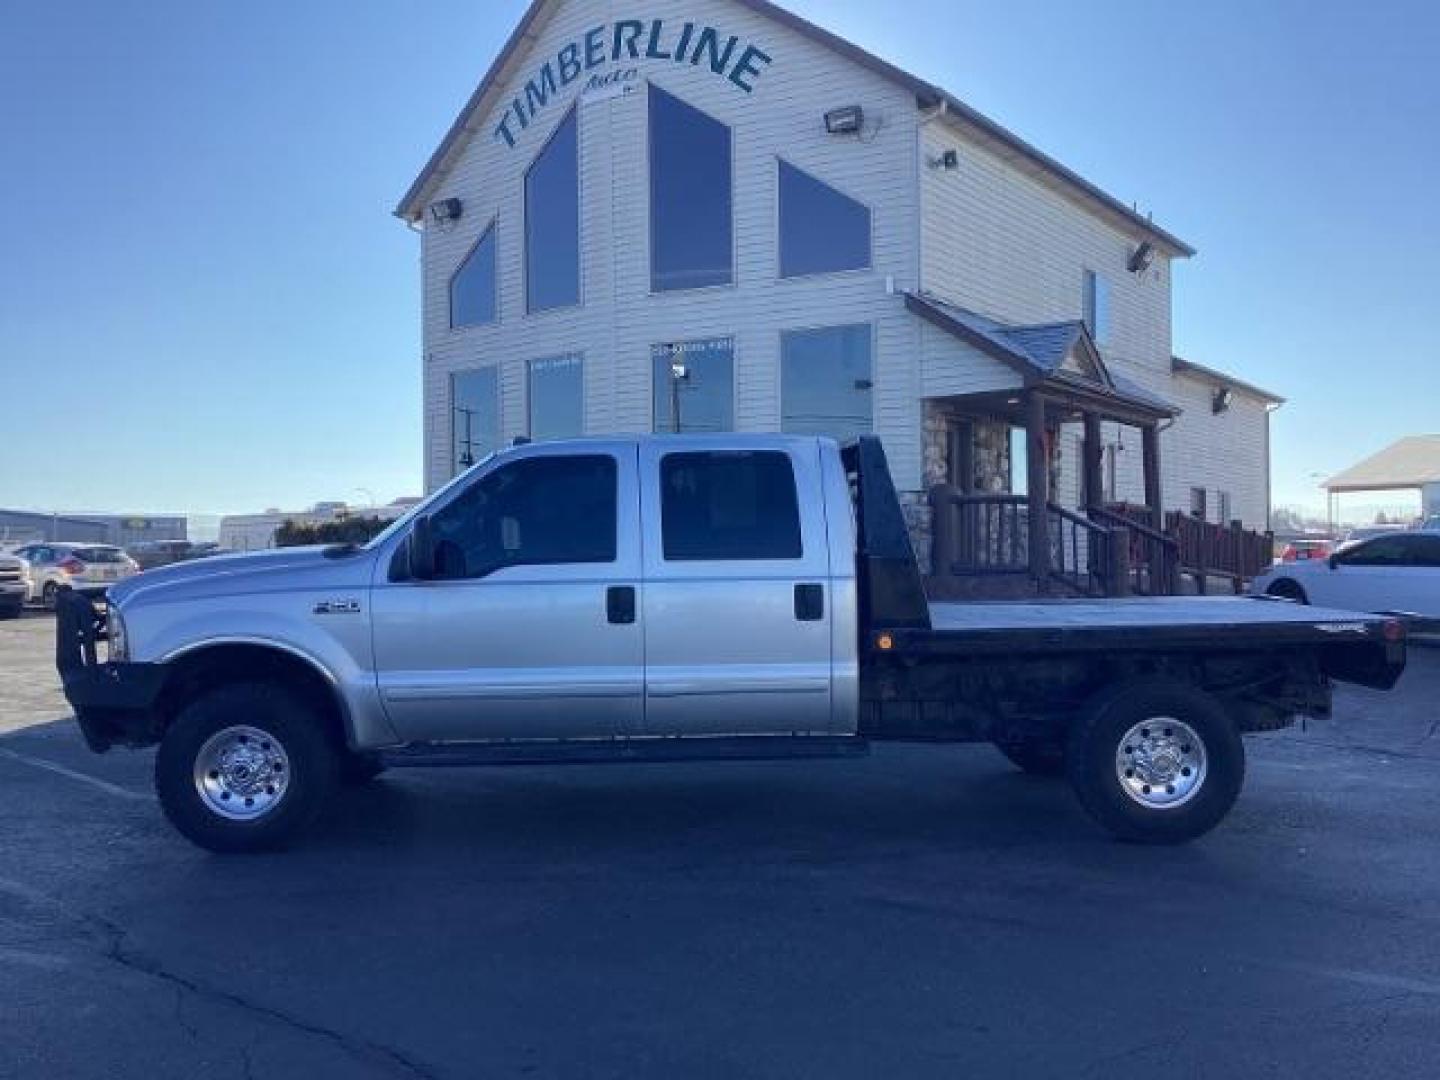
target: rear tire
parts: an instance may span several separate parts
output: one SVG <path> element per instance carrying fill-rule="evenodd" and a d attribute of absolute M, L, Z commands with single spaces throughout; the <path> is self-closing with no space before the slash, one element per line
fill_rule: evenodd
<path fill-rule="evenodd" d="M 1281 579 L 1270 585 L 1266 591 L 1267 595 L 1296 602 L 1302 604 L 1309 604 L 1308 597 L 1304 589 L 1297 583 L 1288 579 Z"/>
<path fill-rule="evenodd" d="M 1099 696 L 1073 725 L 1065 762 L 1069 779 L 1083 807 L 1101 825 L 1122 841 L 1153 844 L 1179 844 L 1201 837 L 1221 822 L 1233 806 L 1244 783 L 1245 753 L 1240 734 L 1216 698 L 1182 683 L 1159 679 L 1130 682 Z"/>
<path fill-rule="evenodd" d="M 0 607 L 0 620 L 7 620 L 19 618 L 22 615 L 23 605 L 17 604 Z"/>
<path fill-rule="evenodd" d="M 1013 764 L 1028 775 L 1050 778 L 1057 778 L 1065 776 L 1065 744 L 1059 739 L 1028 738 L 1023 740 L 994 743 L 996 748 Z"/>
<path fill-rule="evenodd" d="M 224 853 L 270 850 L 285 846 L 313 821 L 328 799 L 337 781 L 338 760 L 321 718 L 281 684 L 236 682 L 210 691 L 186 704 L 165 734 L 155 760 L 155 785 L 165 817 L 188 839 L 207 850 Z"/>

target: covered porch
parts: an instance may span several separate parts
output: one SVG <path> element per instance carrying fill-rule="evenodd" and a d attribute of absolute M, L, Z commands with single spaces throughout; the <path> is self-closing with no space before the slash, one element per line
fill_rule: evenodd
<path fill-rule="evenodd" d="M 1173 594 L 1180 590 L 1179 544 L 1166 531 L 1161 482 L 1161 426 L 1178 413 L 1171 404 L 1109 371 L 1084 324 L 1079 321 L 1020 327 L 1005 326 L 929 297 L 911 295 L 906 302 L 922 318 L 1013 370 L 1012 388 L 926 398 L 927 426 L 944 438 L 941 461 L 927 461 L 932 518 L 931 591 L 936 597 Z M 1116 490 L 1117 463 L 1102 439 L 1103 425 L 1118 425 L 1140 448 L 1143 501 L 1118 505 L 1106 498 Z"/>

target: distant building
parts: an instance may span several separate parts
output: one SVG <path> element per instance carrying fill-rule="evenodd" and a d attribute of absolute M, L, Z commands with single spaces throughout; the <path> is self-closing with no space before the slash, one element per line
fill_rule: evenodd
<path fill-rule="evenodd" d="M 1337 520 L 1339 499 L 1344 494 L 1406 491 L 1419 493 L 1424 516 L 1440 515 L 1440 433 L 1405 437 L 1325 481 L 1322 486 L 1330 498 L 1330 520 Z"/>
<path fill-rule="evenodd" d="M 187 520 L 184 516 L 132 514 L 50 513 L 0 509 L 0 546 L 12 547 L 17 545 L 40 542 L 86 542 L 112 544 L 121 546 L 144 541 L 187 539 Z"/>
<path fill-rule="evenodd" d="M 307 510 L 287 511 L 268 509 L 262 513 L 243 515 L 227 515 L 220 520 L 219 543 L 222 548 L 240 551 L 253 551 L 274 548 L 277 531 L 287 522 L 306 525 L 324 524 L 354 518 L 377 518 L 383 521 L 394 520 L 419 502 L 419 498 L 399 498 L 384 506 L 353 507 L 343 502 L 319 502 Z"/>

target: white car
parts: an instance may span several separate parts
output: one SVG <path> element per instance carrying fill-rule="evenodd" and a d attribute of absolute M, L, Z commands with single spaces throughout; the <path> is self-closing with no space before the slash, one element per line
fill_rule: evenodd
<path fill-rule="evenodd" d="M 1373 612 L 1406 612 L 1440 620 L 1440 533 L 1408 531 L 1391 533 L 1360 542 L 1325 559 L 1281 564 L 1259 576 L 1252 585 L 1252 592 L 1281 597 L 1328 608 Z"/>
<path fill-rule="evenodd" d="M 18 549 L 15 554 L 29 563 L 30 600 L 40 600 L 47 609 L 54 610 L 59 588 L 69 586 L 79 593 L 98 598 L 112 585 L 139 572 L 139 565 L 116 546 L 100 544 L 45 542 Z"/>

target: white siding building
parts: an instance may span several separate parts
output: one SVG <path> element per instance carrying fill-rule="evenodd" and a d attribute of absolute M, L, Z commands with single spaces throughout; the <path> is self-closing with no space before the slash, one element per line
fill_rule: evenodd
<path fill-rule="evenodd" d="M 1194 253 L 1186 244 L 942 91 L 763 0 L 651 0 L 647 7 L 602 0 L 537 0 L 396 211 L 422 232 L 426 482 L 432 490 L 469 462 L 519 436 L 687 430 L 875 432 L 883 438 L 897 482 L 924 523 L 924 493 L 937 482 L 994 491 L 1022 487 L 1021 445 L 1050 453 L 1050 498 L 1076 508 L 1099 497 L 1084 490 L 1083 408 L 1100 421 L 1093 477 L 1102 476 L 1106 502 L 1146 502 L 1141 430 L 1152 430 L 1164 506 L 1264 528 L 1268 518 L 1268 412 L 1279 399 L 1208 368 L 1171 359 L 1171 264 Z M 1030 391 L 1047 394 L 1043 441 L 1011 440 L 1006 428 L 1027 424 Z"/>

